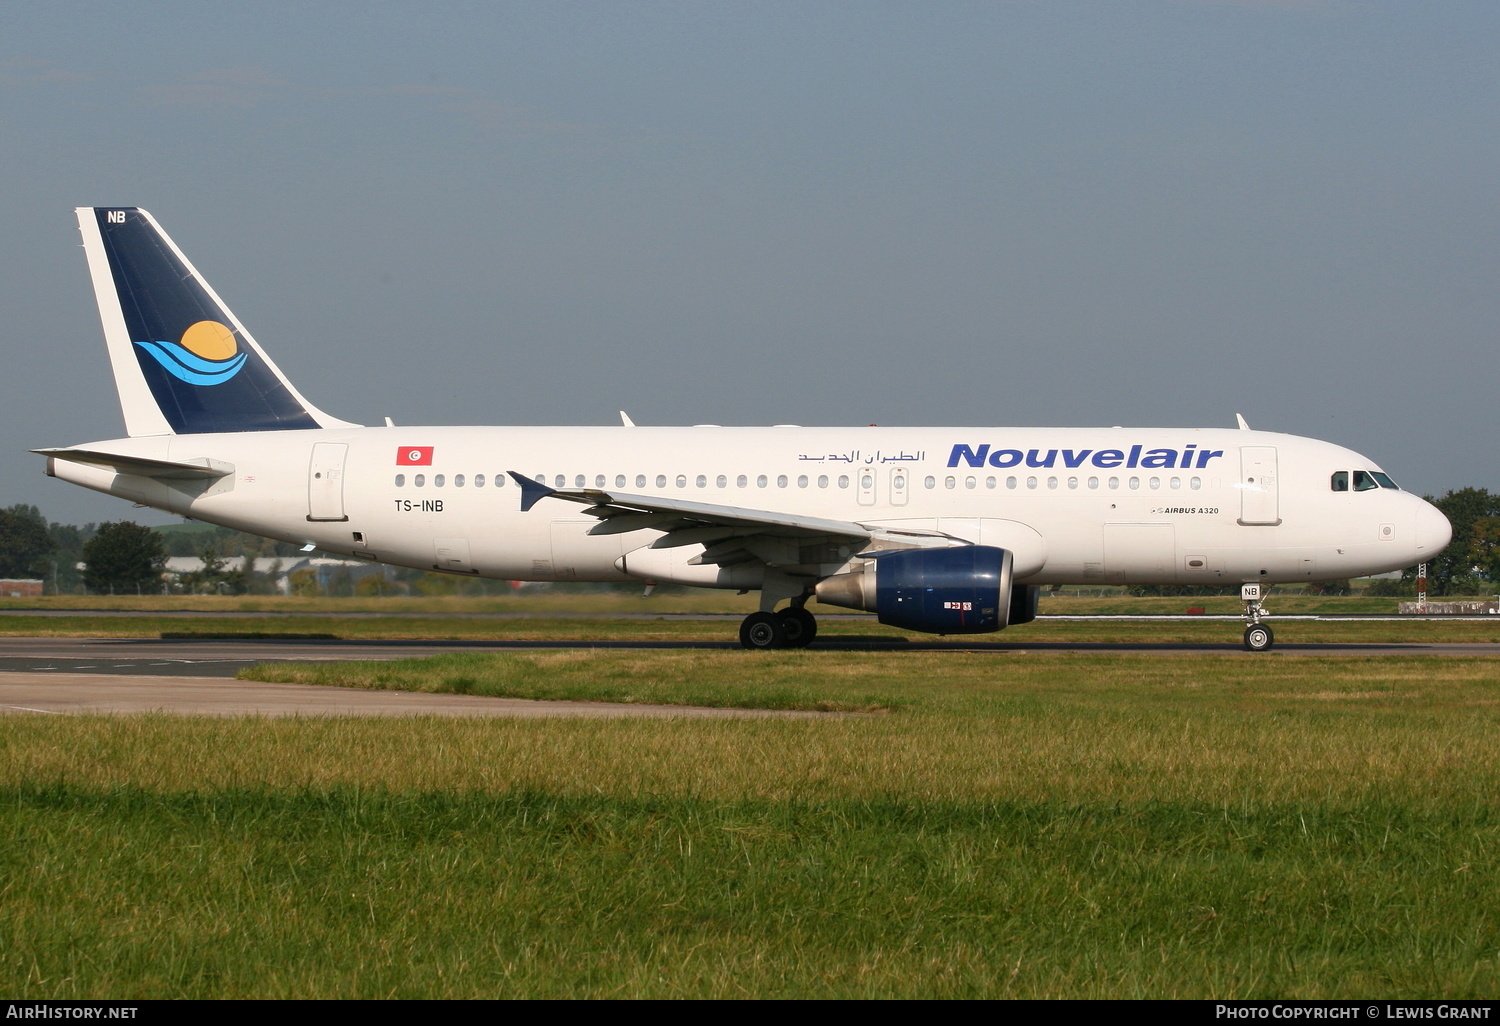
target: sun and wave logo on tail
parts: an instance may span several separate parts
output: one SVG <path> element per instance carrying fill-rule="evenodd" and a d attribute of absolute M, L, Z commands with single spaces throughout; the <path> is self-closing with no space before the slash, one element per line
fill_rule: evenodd
<path fill-rule="evenodd" d="M 207 386 L 221 384 L 233 378 L 243 367 L 248 359 L 248 353 L 240 352 L 233 331 L 221 322 L 203 319 L 186 328 L 178 342 L 159 341 L 137 342 L 133 344 L 152 357 L 157 364 L 178 380 L 194 385 Z"/>

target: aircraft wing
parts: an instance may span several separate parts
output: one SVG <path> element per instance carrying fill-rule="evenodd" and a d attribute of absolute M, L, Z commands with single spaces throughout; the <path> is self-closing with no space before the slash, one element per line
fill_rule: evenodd
<path fill-rule="evenodd" d="M 649 547 L 659 549 L 698 544 L 706 546 L 704 553 L 689 563 L 729 565 L 756 559 L 772 564 L 802 562 L 801 557 L 774 558 L 764 545 L 755 545 L 756 539 L 783 539 L 793 543 L 795 548 L 819 543 L 849 546 L 853 551 L 908 547 L 943 546 L 968 543 L 938 532 L 896 531 L 851 522 L 656 496 L 640 495 L 601 489 L 554 489 L 511 470 L 510 476 L 522 489 L 522 510 L 528 510 L 543 498 L 562 499 L 587 506 L 586 513 L 602 521 L 587 532 L 592 535 L 607 535 L 649 529 L 666 532 Z"/>

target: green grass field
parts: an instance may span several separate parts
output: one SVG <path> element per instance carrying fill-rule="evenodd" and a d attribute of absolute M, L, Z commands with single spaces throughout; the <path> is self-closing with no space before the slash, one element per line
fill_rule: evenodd
<path fill-rule="evenodd" d="M 160 717 L 6 717 L 0 730 L 0 991 L 19 997 L 935 996 L 940 997 L 1494 997 L 1500 989 L 1499 659 L 1478 658 L 911 652 L 573 651 L 327 669 L 336 683 L 556 696 L 862 710 L 800 720 L 216 720 Z"/>

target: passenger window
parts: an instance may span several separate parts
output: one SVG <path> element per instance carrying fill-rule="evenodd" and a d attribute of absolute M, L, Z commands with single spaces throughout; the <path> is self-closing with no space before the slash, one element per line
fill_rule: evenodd
<path fill-rule="evenodd" d="M 1077 489 L 1078 485 L 1078 478 L 1074 477 L 1068 477 L 1067 484 L 1069 489 Z"/>
<path fill-rule="evenodd" d="M 829 478 L 825 475 L 819 475 L 817 484 L 819 488 L 827 488 L 829 484 Z"/>
<path fill-rule="evenodd" d="M 718 475 L 716 479 L 716 488 L 723 489 L 727 487 L 727 479 L 725 475 Z"/>
<path fill-rule="evenodd" d="M 459 474 L 454 476 L 454 487 L 463 487 L 465 482 L 465 475 Z"/>
<path fill-rule="evenodd" d="M 687 479 L 685 475 L 678 474 L 676 478 L 676 487 L 681 488 L 685 488 L 687 483 Z"/>
<path fill-rule="evenodd" d="M 932 489 L 936 486 L 936 481 L 935 477 L 930 475 L 924 478 L 924 486 L 928 489 Z"/>
<path fill-rule="evenodd" d="M 425 486 L 425 476 L 421 474 L 414 475 L 413 482 L 414 486 L 419 488 Z"/>
<path fill-rule="evenodd" d="M 779 488 L 786 488 L 788 484 L 788 477 L 785 475 L 778 475 L 776 482 Z"/>
<path fill-rule="evenodd" d="M 993 476 L 988 476 L 985 481 L 985 485 L 987 489 L 995 489 L 997 485 L 997 479 Z"/>
<path fill-rule="evenodd" d="M 565 475 L 557 474 L 554 479 L 556 488 L 564 488 L 566 485 L 566 479 Z"/>
<path fill-rule="evenodd" d="M 844 489 L 848 489 L 850 478 L 846 475 L 840 475 L 837 482 L 839 488 Z"/>
<path fill-rule="evenodd" d="M 1343 492 L 1348 490 L 1348 471 L 1339 471 L 1333 473 L 1331 479 L 1331 490 L 1337 492 Z"/>
<path fill-rule="evenodd" d="M 1098 489 L 1100 481 L 1098 477 L 1089 477 L 1087 483 L 1089 489 Z"/>
<path fill-rule="evenodd" d="M 667 479 L 665 475 L 657 475 L 656 480 L 656 488 L 665 488 L 667 484 Z"/>
<path fill-rule="evenodd" d="M 696 487 L 700 488 L 705 488 L 707 485 L 707 479 L 706 475 L 700 475 L 702 474 L 696 476 Z"/>
<path fill-rule="evenodd" d="M 395 477 L 395 487 L 403 487 L 405 484 L 405 474 L 397 474 Z"/>
<path fill-rule="evenodd" d="M 601 474 L 596 476 L 595 481 L 595 487 L 600 488 L 605 487 L 606 481 L 606 477 Z"/>
<path fill-rule="evenodd" d="M 1377 489 L 1379 486 L 1373 475 L 1366 471 L 1360 470 L 1354 471 L 1353 483 L 1355 492 Z"/>
<path fill-rule="evenodd" d="M 1129 489 L 1139 489 L 1140 485 L 1140 479 L 1137 477 L 1130 477 L 1128 483 Z"/>
<path fill-rule="evenodd" d="M 1033 476 L 1026 478 L 1026 485 L 1028 489 L 1036 489 L 1038 484 L 1038 479 Z"/>
<path fill-rule="evenodd" d="M 1006 488 L 1013 490 L 1017 487 L 1018 481 L 1016 477 L 1012 476 L 1006 478 Z"/>
<path fill-rule="evenodd" d="M 586 487 L 586 476 L 580 474 L 575 477 L 575 487 L 580 489 Z"/>
<path fill-rule="evenodd" d="M 635 487 L 642 488 L 646 487 L 647 479 L 645 475 L 641 474 L 636 476 L 635 481 Z"/>
<path fill-rule="evenodd" d="M 434 487 L 443 487 L 445 482 L 445 475 L 439 474 L 434 476 L 433 481 Z"/>
<path fill-rule="evenodd" d="M 1181 479 L 1177 477 L 1171 478 L 1169 483 L 1171 488 L 1174 490 L 1180 489 L 1181 485 Z"/>
<path fill-rule="evenodd" d="M 1047 487 L 1050 489 L 1056 489 L 1058 486 L 1058 478 L 1054 477 L 1049 477 L 1047 480 Z"/>
<path fill-rule="evenodd" d="M 1159 489 L 1160 485 L 1160 479 L 1157 477 L 1151 477 L 1149 480 L 1149 487 L 1153 490 Z"/>
<path fill-rule="evenodd" d="M 615 476 L 615 488 L 624 488 L 627 482 L 625 475 L 621 474 Z"/>
<path fill-rule="evenodd" d="M 748 479 L 746 475 L 741 474 L 736 477 L 736 486 L 739 488 L 743 488 L 747 487 Z"/>
<path fill-rule="evenodd" d="M 477 474 L 474 476 L 473 485 L 477 488 L 484 487 L 486 480 L 486 476 L 483 474 Z"/>
<path fill-rule="evenodd" d="M 972 476 L 965 477 L 965 488 L 971 490 L 977 488 L 977 479 Z"/>
<path fill-rule="evenodd" d="M 1108 487 L 1111 489 L 1118 489 L 1120 484 L 1120 479 L 1116 477 L 1110 477 L 1108 480 Z"/>
<path fill-rule="evenodd" d="M 1195 476 L 1190 479 L 1189 484 L 1191 489 L 1197 490 L 1201 488 L 1201 478 Z"/>
<path fill-rule="evenodd" d="M 950 490 L 956 488 L 956 480 L 954 476 L 949 476 L 944 479 L 945 488 Z"/>
<path fill-rule="evenodd" d="M 800 475 L 797 480 L 797 486 L 800 488 L 807 488 L 809 479 L 806 475 Z"/>
<path fill-rule="evenodd" d="M 757 487 L 762 488 L 767 487 L 768 479 L 766 475 L 759 475 L 757 478 Z"/>

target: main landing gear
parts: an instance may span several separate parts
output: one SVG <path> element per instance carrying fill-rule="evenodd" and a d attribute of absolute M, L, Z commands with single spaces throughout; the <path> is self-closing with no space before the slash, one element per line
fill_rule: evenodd
<path fill-rule="evenodd" d="M 818 629 L 815 616 L 797 604 L 781 611 L 761 611 L 750 614 L 742 622 L 740 629 L 740 640 L 743 647 L 754 650 L 763 650 L 806 647 L 815 637 Z"/>
<path fill-rule="evenodd" d="M 1243 584 L 1241 590 L 1241 599 L 1244 606 L 1244 614 L 1247 624 L 1244 634 L 1244 646 L 1247 651 L 1260 652 L 1269 650 L 1274 645 L 1274 634 L 1271 627 L 1259 621 L 1268 614 L 1261 602 L 1264 592 L 1261 584 Z"/>

